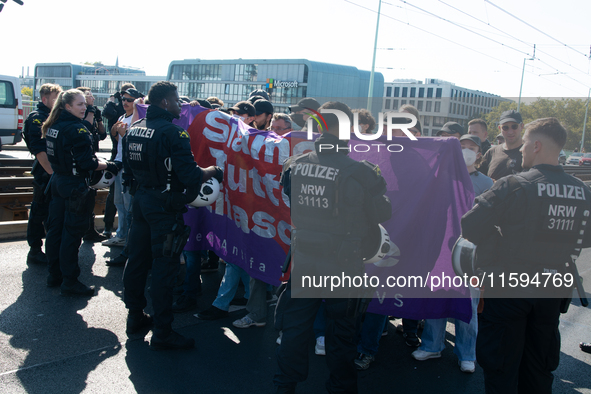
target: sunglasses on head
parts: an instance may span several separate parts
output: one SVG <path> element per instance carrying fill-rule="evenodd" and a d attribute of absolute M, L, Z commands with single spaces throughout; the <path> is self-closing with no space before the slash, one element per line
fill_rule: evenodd
<path fill-rule="evenodd" d="M 126 101 L 130 103 L 134 102 L 136 100 L 133 98 L 128 98 L 122 97 L 121 99 L 122 101 Z"/>
<path fill-rule="evenodd" d="M 502 126 L 502 130 L 505 131 L 509 130 L 509 128 L 513 128 L 511 129 L 516 130 L 519 128 L 519 124 L 512 124 L 511 126 L 505 125 Z"/>

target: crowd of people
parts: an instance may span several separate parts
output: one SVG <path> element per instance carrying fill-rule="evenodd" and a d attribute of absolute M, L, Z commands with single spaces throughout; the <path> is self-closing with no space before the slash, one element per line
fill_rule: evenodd
<path fill-rule="evenodd" d="M 189 134 L 171 121 L 180 116 L 182 105 L 198 106 L 225 112 L 257 130 L 274 131 L 279 137 L 294 130 L 306 130 L 308 118 L 318 109 L 340 109 L 352 123 L 356 112 L 360 132 L 369 134 L 378 126 L 370 112 L 364 109 L 352 109 L 338 102 L 319 103 L 314 98 L 305 98 L 290 107 L 290 114 L 276 113 L 268 91 L 256 90 L 245 100 L 227 108 L 221 99 L 180 97 L 174 83 L 157 82 L 145 96 L 131 84 L 122 85 L 101 110 L 95 106 L 91 89 L 83 87 L 64 91 L 57 85 L 45 84 L 39 89 L 40 101 L 25 123 L 24 138 L 31 153 L 36 157 L 32 172 L 35 186 L 26 239 L 30 247 L 27 264 L 47 264 L 47 287 L 60 287 L 63 296 L 94 296 L 95 289 L 79 282 L 78 252 L 82 240 L 123 249 L 120 255 L 106 262 L 111 267 L 123 267 L 124 302 L 128 310 L 127 336 L 143 335 L 153 328 L 151 346 L 156 349 L 191 349 L 195 341 L 172 330 L 173 314 L 196 310 L 198 297 L 202 294 L 200 275 L 218 270 L 224 264 L 224 275 L 212 306 L 197 313 L 199 319 L 214 320 L 229 316 L 230 305 L 245 305 L 247 314 L 232 324 L 238 328 L 265 327 L 268 315 L 268 301 L 277 292 L 278 298 L 274 322 L 278 331 L 277 371 L 273 379 L 278 393 L 294 393 L 297 383 L 307 379 L 308 345 L 314 341 L 315 354 L 327 357 L 330 374 L 326 389 L 330 392 L 357 392 L 357 370 L 368 370 L 379 349 L 379 341 L 388 324 L 388 316 L 366 312 L 362 304 L 349 298 L 292 298 L 291 280 L 277 290 L 231 262 L 223 262 L 213 251 L 184 250 L 189 228 L 183 219 L 185 205 L 195 199 L 201 184 L 213 177 L 221 183 L 225 180 L 222 168 L 199 167 L 199 157 L 192 156 Z M 579 239 L 579 233 L 548 228 L 548 203 L 576 204 L 565 199 L 554 201 L 555 196 L 536 192 L 538 184 L 583 185 L 586 197 L 576 202 L 577 229 L 583 234 L 587 228 L 583 216 L 589 217 L 591 191 L 577 179 L 564 174 L 557 158 L 566 141 L 566 131 L 554 117 L 524 123 L 520 113 L 512 110 L 501 113 L 497 145 L 490 145 L 486 120 L 473 118 L 466 127 L 449 121 L 437 133 L 438 137 L 457 138 L 476 197 L 473 208 L 462 219 L 462 236 L 495 255 L 487 261 L 494 266 L 509 268 L 528 263 L 537 269 L 560 269 L 574 247 L 591 247 L 591 230 Z M 330 199 L 325 211 L 292 204 L 292 219 L 297 228 L 292 234 L 292 254 L 312 266 L 344 266 L 352 272 L 363 269 L 360 241 L 372 226 L 387 221 L 392 214 L 384 179 L 372 163 L 352 161 L 341 148 L 320 152 L 317 145 L 328 142 L 333 147 L 346 146 L 346 141 L 339 141 L 339 124 L 335 115 L 325 114 L 326 128 L 316 141 L 314 152 L 292 157 L 285 164 L 280 183 L 292 202 L 309 180 L 295 169 L 298 164 L 322 165 L 346 175 L 330 180 L 314 180 L 327 194 L 363 196 L 352 202 L 351 199 Z M 480 289 L 470 288 L 472 317 L 469 322 L 455 320 L 455 347 L 460 372 L 474 373 L 477 361 L 484 370 L 486 392 L 551 392 L 552 372 L 558 366 L 559 340 L 558 319 L 562 307 L 560 299 L 540 299 L 528 293 L 514 299 L 481 299 Z M 407 345 L 417 349 L 411 354 L 418 361 L 439 358 L 445 347 L 446 319 L 402 320 L 399 328 Z M 104 230 L 100 233 L 95 228 L 94 208 L 96 192 L 90 185 L 107 171 L 114 176 L 104 211 Z M 108 162 L 96 158 L 100 142 L 110 136 L 113 148 Z M 148 304 L 144 294 L 150 269 L 153 316 L 144 312 Z M 319 256 L 314 241 L 338 246 Z M 413 106 L 403 105 L 398 112 L 407 112 L 420 119 L 420 113 Z M 516 250 L 537 248 L 535 262 Z M 498 334 L 510 325 L 516 342 L 507 343 L 506 335 Z M 137 104 L 149 104 L 145 118 L 138 118 Z M 497 228 L 512 235 L 512 243 L 499 238 Z M 421 138 L 420 120 L 408 131 Z M 244 286 L 244 297 L 235 297 L 241 281 Z M 185 276 L 179 283 L 181 260 L 185 263 Z M 591 344 L 580 344 L 584 351 L 591 352 Z M 405 136 L 402 130 L 394 130 L 393 136 Z M 367 213 L 366 206 L 375 206 L 376 212 Z M 150 239 L 151 247 L 145 248 L 145 240 Z"/>

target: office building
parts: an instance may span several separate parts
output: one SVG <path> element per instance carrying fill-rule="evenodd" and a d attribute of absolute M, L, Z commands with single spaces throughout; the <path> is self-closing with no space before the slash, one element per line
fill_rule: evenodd
<path fill-rule="evenodd" d="M 384 96 L 382 111 L 398 110 L 403 104 L 411 104 L 418 109 L 424 136 L 434 136 L 447 121 L 455 121 L 467 128 L 468 121 L 478 116 L 487 114 L 502 101 L 508 100 L 499 96 L 481 91 L 459 87 L 450 82 L 436 79 L 427 79 L 423 81 L 405 79 L 407 80 L 396 80 L 384 83 Z"/>

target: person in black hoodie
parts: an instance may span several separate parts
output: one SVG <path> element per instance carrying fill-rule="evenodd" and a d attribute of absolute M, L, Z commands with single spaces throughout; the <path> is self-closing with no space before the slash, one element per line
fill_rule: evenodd
<path fill-rule="evenodd" d="M 42 135 L 41 127 L 47 118 L 59 94 L 62 90 L 59 85 L 51 84 L 43 84 L 39 91 L 41 100 L 37 105 L 37 110 L 30 113 L 25 122 L 23 136 L 28 149 L 35 158 L 31 172 L 34 177 L 33 188 L 33 198 L 30 211 L 27 230 L 27 241 L 30 247 L 27 259 L 27 264 L 47 264 L 47 259 L 42 250 L 43 241 L 51 196 L 49 192 L 45 193 L 50 177 L 53 172 L 46 153 L 46 142 Z"/>
<path fill-rule="evenodd" d="M 78 255 L 81 239 L 88 227 L 88 218 L 93 207 L 89 185 L 89 181 L 93 171 L 107 170 L 115 174 L 120 170 L 114 162 L 99 162 L 93 151 L 91 135 L 82 122 L 87 108 L 85 96 L 80 90 L 71 89 L 60 93 L 47 120 L 42 127 L 42 135 L 46 139 L 47 155 L 53 171 L 50 181 L 52 200 L 49 207 L 48 230 L 46 244 L 49 274 L 47 281 L 47 287 L 61 286 L 61 295 L 88 296 L 94 295 L 94 288 L 86 286 L 79 281 L 80 269 L 78 263 Z"/>
<path fill-rule="evenodd" d="M 91 133 L 92 145 L 94 153 L 99 153 L 99 142 L 107 138 L 107 134 L 103 124 L 102 115 L 100 109 L 93 104 L 95 99 L 90 88 L 86 87 L 79 87 L 78 90 L 82 91 L 86 99 L 87 109 L 84 117 L 82 121 L 84 125 Z M 93 210 L 89 217 L 89 226 L 83 238 L 85 241 L 96 242 L 100 242 L 106 240 L 107 236 L 99 234 L 95 227 L 95 215 Z M 91 194 L 93 194 L 92 203 L 95 204 L 96 200 L 96 190 L 91 190 Z"/>

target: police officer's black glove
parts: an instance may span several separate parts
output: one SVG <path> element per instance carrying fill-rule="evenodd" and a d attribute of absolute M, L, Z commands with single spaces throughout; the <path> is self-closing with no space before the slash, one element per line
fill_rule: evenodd
<path fill-rule="evenodd" d="M 106 170 L 114 174 L 115 175 L 117 175 L 120 169 L 120 166 L 116 163 L 118 162 L 109 161 L 107 162 L 106 163 L 107 167 Z"/>
<path fill-rule="evenodd" d="M 127 177 L 124 175 L 123 174 L 122 181 L 122 186 L 125 187 L 131 187 L 132 182 L 133 178 L 131 177 Z"/>
<path fill-rule="evenodd" d="M 95 106 L 94 117 L 97 123 L 99 123 L 103 121 L 102 118 L 102 114 L 99 108 Z"/>
<path fill-rule="evenodd" d="M 97 107 L 91 105 L 87 105 L 87 108 L 86 113 L 89 114 L 87 113 L 92 113 L 96 114 L 96 110 L 98 110 L 98 108 L 95 108 Z"/>
<path fill-rule="evenodd" d="M 224 175 L 223 171 L 220 167 L 216 166 L 215 167 L 216 173 L 213 177 L 220 183 L 224 182 L 223 181 L 223 175 Z"/>

